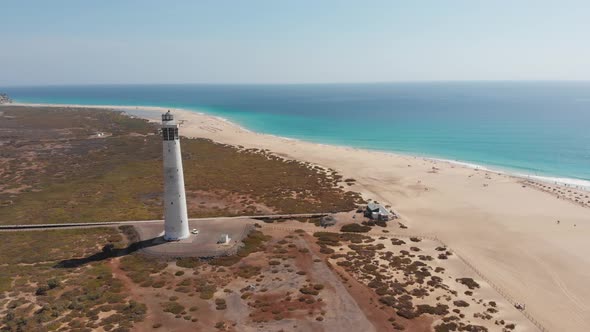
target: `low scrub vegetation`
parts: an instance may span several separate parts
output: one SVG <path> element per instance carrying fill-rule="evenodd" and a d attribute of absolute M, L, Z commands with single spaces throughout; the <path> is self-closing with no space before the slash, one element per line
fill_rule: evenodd
<path fill-rule="evenodd" d="M 471 278 L 457 278 L 456 281 L 466 286 L 471 290 L 476 289 L 480 287 L 478 283 Z"/>
<path fill-rule="evenodd" d="M 91 329 L 102 327 L 123 331 L 131 329 L 135 323 L 143 320 L 147 309 L 145 305 L 132 300 L 120 280 L 113 277 L 113 271 L 107 260 L 92 259 L 100 251 L 100 247 L 110 243 L 114 248 L 125 245 L 120 242 L 123 238 L 115 228 L 84 229 L 50 230 L 39 232 L 4 233 L 0 242 L 0 266 L 0 303 L 4 302 L 6 306 L 0 306 L 0 325 L 3 331 L 38 331 L 54 330 L 63 325 L 65 330 L 78 330 L 85 326 Z M 99 319 L 99 312 L 112 312 L 107 318 Z M 71 265 L 62 262 L 77 262 Z"/>
<path fill-rule="evenodd" d="M 177 315 L 183 312 L 185 308 L 184 307 L 184 306 L 174 301 L 168 301 L 170 302 L 165 302 L 161 304 L 162 308 L 164 312 L 168 312 Z"/>
<path fill-rule="evenodd" d="M 121 259 L 121 269 L 126 272 L 129 277 L 136 283 L 144 287 L 152 286 L 154 280 L 151 275 L 162 271 L 167 265 L 166 263 L 160 260 L 139 254 L 127 255 Z"/>
<path fill-rule="evenodd" d="M 4 115 L 12 117 L 10 121 L 0 121 L 0 130 L 16 144 L 3 144 L 1 159 L 3 170 L 0 176 L 0 222 L 11 224 L 160 219 L 163 182 L 161 168 L 161 137 L 155 133 L 158 127 L 144 120 L 129 117 L 120 112 L 93 109 L 29 108 L 10 106 L 3 108 Z M 187 193 L 190 217 L 205 217 L 225 215 L 259 214 L 264 213 L 256 206 L 265 206 L 267 211 L 282 213 L 306 213 L 310 211 L 349 211 L 362 201 L 360 195 L 338 187 L 340 176 L 334 172 L 296 161 L 289 161 L 259 149 L 240 149 L 203 139 L 182 139 L 186 188 L 192 188 Z M 197 197 L 204 195 L 222 203 L 223 208 L 203 206 Z M 109 137 L 96 137 L 97 132 L 107 133 Z"/>
<path fill-rule="evenodd" d="M 372 229 L 371 228 L 370 226 L 363 225 L 355 223 L 350 223 L 352 224 L 347 224 L 342 226 L 341 229 L 342 232 L 347 232 L 364 233 L 368 232 Z"/>

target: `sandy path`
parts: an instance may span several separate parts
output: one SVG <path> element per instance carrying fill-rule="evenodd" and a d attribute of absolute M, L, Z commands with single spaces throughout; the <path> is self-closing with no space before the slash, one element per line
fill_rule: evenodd
<path fill-rule="evenodd" d="M 413 233 L 435 235 L 473 264 L 478 270 L 517 301 L 527 304 L 527 311 L 550 331 L 590 331 L 590 289 L 587 285 L 590 275 L 590 209 L 530 187 L 522 188 L 521 179 L 438 161 L 398 155 L 296 141 L 250 132 L 221 119 L 192 112 L 175 110 L 178 119 L 186 120 L 181 130 L 181 135 L 207 138 L 223 143 L 266 149 L 287 157 L 309 162 L 338 170 L 345 177 L 353 177 L 358 181 L 351 189 L 361 192 L 365 198 L 373 198 L 392 205 Z M 157 120 L 164 109 L 155 107 L 112 107 L 132 113 L 141 111 L 141 116 Z"/>
<path fill-rule="evenodd" d="M 325 331 L 342 331 L 346 330 L 357 331 L 364 331 L 368 332 L 377 331 L 364 314 L 341 281 L 327 265 L 323 263 L 311 263 L 310 271 L 314 281 L 332 288 L 334 292 L 337 296 L 331 296 L 325 299 L 329 308 L 338 308 L 338 311 L 330 311 L 326 314 L 324 323 Z M 310 260 L 319 259 L 305 239 L 297 238 L 294 242 L 300 246 L 309 250 Z"/>

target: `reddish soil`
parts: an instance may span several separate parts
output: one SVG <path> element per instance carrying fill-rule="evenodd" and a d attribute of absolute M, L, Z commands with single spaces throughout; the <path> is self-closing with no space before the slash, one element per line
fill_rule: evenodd
<path fill-rule="evenodd" d="M 158 323 L 165 327 L 165 331 L 191 331 L 198 330 L 203 326 L 213 326 L 216 321 L 215 319 L 216 313 L 211 311 L 207 302 L 196 297 L 190 298 L 190 302 L 199 308 L 196 313 L 188 313 L 194 316 L 198 316 L 199 321 L 195 322 L 177 318 L 172 314 L 163 311 L 161 303 L 167 301 L 170 296 L 177 296 L 181 299 L 188 298 L 187 294 L 180 294 L 164 288 L 140 287 L 133 282 L 119 266 L 119 259 L 111 259 L 109 263 L 114 277 L 122 281 L 131 298 L 138 302 L 146 305 L 147 310 L 145 319 L 141 322 L 134 324 L 133 331 L 141 331 L 152 330 L 154 324 Z M 185 309 L 188 311 L 189 307 Z M 181 302 L 186 303 L 186 301 Z"/>

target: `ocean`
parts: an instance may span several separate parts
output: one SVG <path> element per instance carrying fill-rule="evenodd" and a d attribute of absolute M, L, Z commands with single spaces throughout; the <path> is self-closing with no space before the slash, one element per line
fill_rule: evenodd
<path fill-rule="evenodd" d="M 7 92 L 16 102 L 103 105 L 126 105 L 174 107 L 197 111 L 225 118 L 253 131 L 321 143 L 392 152 L 456 161 L 516 174 L 537 176 L 572 184 L 590 187 L 590 82 L 435 82 L 429 83 L 323 84 L 281 85 L 105 85 L 36 87 L 0 87 L 0 92 Z"/>

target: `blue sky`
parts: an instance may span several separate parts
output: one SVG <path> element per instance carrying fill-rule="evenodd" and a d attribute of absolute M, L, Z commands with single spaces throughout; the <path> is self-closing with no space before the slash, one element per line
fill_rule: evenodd
<path fill-rule="evenodd" d="M 159 1 L 19 1 L 2 0 L 0 7 L 0 85 L 92 84 L 113 83 L 296 83 L 467 80 L 590 80 L 590 1 L 501 0 L 363 1 L 300 0 L 296 1 L 263 0 Z"/>

